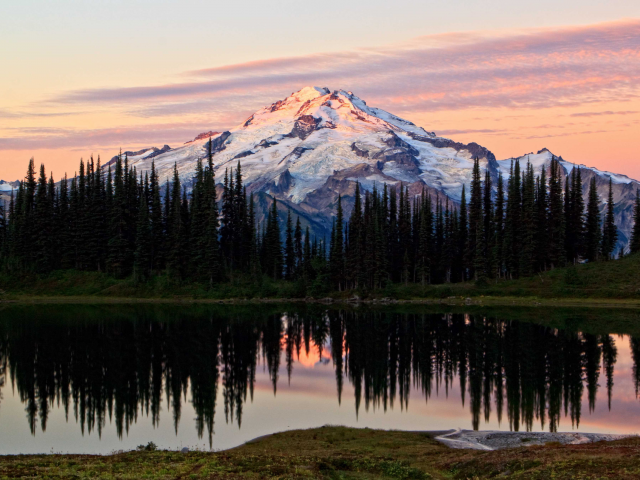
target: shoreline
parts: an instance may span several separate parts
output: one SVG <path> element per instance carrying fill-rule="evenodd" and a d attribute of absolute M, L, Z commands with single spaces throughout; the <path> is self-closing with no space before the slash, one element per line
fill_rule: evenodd
<path fill-rule="evenodd" d="M 356 296 L 348 298 L 334 298 L 330 297 L 320 298 L 234 298 L 222 299 L 174 297 L 170 298 L 160 297 L 126 297 L 91 295 L 65 296 L 56 295 L 46 296 L 14 295 L 5 295 L 5 298 L 0 298 L 0 305 L 43 304 L 182 304 L 241 305 L 264 304 L 302 304 L 346 306 L 352 307 L 361 305 L 383 307 L 399 305 L 415 305 L 457 307 L 490 307 L 494 306 L 515 307 L 569 307 L 592 308 L 617 308 L 640 309 L 640 299 L 561 298 L 515 297 L 506 296 L 502 297 L 487 296 L 471 297 L 460 297 L 441 299 L 420 298 L 416 299 L 398 299 L 384 298 L 362 299 Z"/>

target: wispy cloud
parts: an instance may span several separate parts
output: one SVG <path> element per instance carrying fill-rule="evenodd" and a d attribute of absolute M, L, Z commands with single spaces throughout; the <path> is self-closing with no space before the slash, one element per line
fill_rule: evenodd
<path fill-rule="evenodd" d="M 211 129 L 210 125 L 186 122 L 184 123 L 147 125 L 138 127 L 119 127 L 85 130 L 54 128 L 36 128 L 26 129 L 23 133 L 29 134 L 13 137 L 0 137 L 0 150 L 39 149 L 43 148 L 50 149 L 63 148 L 72 149 L 76 148 L 85 149 L 104 147 L 139 145 L 144 144 L 161 146 L 167 142 L 176 146 L 194 137 L 194 133 Z"/>
<path fill-rule="evenodd" d="M 61 109 L 91 111 L 97 108 L 107 108 L 154 124 L 136 128 L 109 128 L 93 130 L 38 131 L 17 129 L 15 136 L 0 138 L 0 149 L 69 148 L 174 142 L 184 142 L 200 131 L 237 125 L 255 110 L 307 85 L 317 85 L 351 90 L 369 103 L 403 116 L 444 111 L 495 110 L 495 118 L 525 118 L 530 112 L 509 112 L 505 110 L 592 106 L 588 112 L 569 114 L 573 117 L 625 116 L 640 112 L 634 111 L 597 110 L 600 103 L 640 100 L 640 19 L 586 26 L 498 32 L 475 32 L 418 37 L 402 44 L 384 47 L 271 59 L 184 72 L 176 83 L 133 87 L 86 89 L 65 92 L 30 108 L 52 113 L 34 113 L 0 110 L 0 118 L 16 118 L 21 115 L 73 115 L 77 113 L 58 113 Z M 437 131 L 441 135 L 508 135 L 514 131 L 478 127 Z M 544 130 L 526 139 L 582 134 L 557 132 L 558 125 L 534 127 Z M 468 116 L 480 120 L 475 112 Z"/>
<path fill-rule="evenodd" d="M 0 119 L 12 119 L 35 118 L 60 117 L 65 117 L 77 115 L 81 114 L 83 112 L 35 112 L 17 111 L 13 111 L 5 109 L 0 109 Z"/>
<path fill-rule="evenodd" d="M 572 106 L 635 98 L 640 95 L 640 20 L 631 20 L 581 27 L 542 29 L 520 32 L 449 35 L 417 38 L 400 46 L 265 60 L 186 72 L 187 82 L 127 88 L 108 88 L 71 91 L 51 99 L 54 104 L 98 104 L 121 105 L 134 115 L 145 116 L 189 115 L 209 112 L 213 115 L 237 116 L 238 121 L 256 107 L 310 84 L 349 89 L 378 106 L 399 112 L 454 110 L 478 107 L 497 108 Z"/>
<path fill-rule="evenodd" d="M 584 117 L 605 116 L 626 115 L 630 115 L 640 113 L 639 111 L 602 111 L 600 112 L 588 112 L 574 113 L 569 116 L 574 117 Z"/>

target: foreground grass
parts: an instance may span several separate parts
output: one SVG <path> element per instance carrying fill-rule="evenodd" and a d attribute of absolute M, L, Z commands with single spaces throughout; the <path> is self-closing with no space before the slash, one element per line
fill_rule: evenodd
<path fill-rule="evenodd" d="M 319 284 L 305 285 L 303 281 L 296 282 L 274 281 L 266 277 L 256 279 L 241 275 L 226 283 L 218 284 L 213 287 L 196 283 L 179 283 L 165 276 L 157 277 L 146 283 L 137 283 L 131 279 L 117 279 L 97 272 L 57 271 L 45 276 L 31 275 L 18 278 L 0 274 L 0 288 L 4 293 L 0 298 L 11 299 L 30 297 L 95 297 L 115 299 L 127 298 L 179 300 L 280 299 L 295 299 L 332 297 L 337 300 L 345 300 L 356 294 L 365 299 L 389 298 L 399 300 L 412 300 L 433 301 L 458 298 L 484 298 L 486 302 L 497 304 L 515 304 L 517 299 L 525 304 L 537 301 L 549 304 L 563 300 L 567 303 L 581 304 L 585 300 L 606 305 L 611 302 L 633 305 L 640 304 L 640 253 L 616 261 L 600 262 L 557 269 L 527 278 L 478 284 L 471 282 L 444 285 L 390 284 L 385 289 L 372 292 L 363 291 L 329 292 Z"/>
<path fill-rule="evenodd" d="M 628 479 L 640 477 L 640 439 L 630 439 L 612 442 L 570 446 L 551 445 L 487 452 L 452 450 L 436 442 L 428 434 L 333 427 L 279 433 L 225 452 L 210 453 L 206 452 L 141 451 L 120 453 L 107 456 L 77 455 L 33 455 L 0 457 L 0 478 L 36 478 L 187 479 L 258 478 L 291 479 L 304 478 L 327 479 L 438 479 L 531 478 L 536 479 L 561 478 L 606 478 Z"/>

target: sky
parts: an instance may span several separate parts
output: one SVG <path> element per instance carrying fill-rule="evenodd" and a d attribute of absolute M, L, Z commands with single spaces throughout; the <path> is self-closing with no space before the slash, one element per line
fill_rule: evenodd
<path fill-rule="evenodd" d="M 76 171 L 80 158 L 100 155 L 104 162 L 122 150 L 180 145 L 204 131 L 232 129 L 258 109 L 308 85 L 349 90 L 376 107 L 382 108 L 440 135 L 462 142 L 476 142 L 490 149 L 499 160 L 547 148 L 567 160 L 640 178 L 640 154 L 637 147 L 640 130 L 640 3 L 627 0 L 449 0 L 341 1 L 305 2 L 289 0 L 183 1 L 153 0 L 0 0 L 0 180 L 22 179 L 30 156 L 58 177 Z"/>

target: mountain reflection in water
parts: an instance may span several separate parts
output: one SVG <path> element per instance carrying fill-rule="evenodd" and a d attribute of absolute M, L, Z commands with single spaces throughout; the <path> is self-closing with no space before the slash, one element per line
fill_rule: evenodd
<path fill-rule="evenodd" d="M 192 401 L 198 437 L 212 442 L 215 421 L 242 424 L 244 405 L 253 399 L 257 371 L 266 370 L 275 395 L 282 381 L 279 371 L 295 377 L 294 366 L 301 355 L 316 354 L 318 359 L 329 358 L 335 372 L 336 402 L 341 402 L 346 381 L 352 386 L 356 414 L 362 409 L 409 409 L 411 390 L 423 393 L 422 403 L 437 394 L 446 396 L 457 386 L 458 402 L 468 403 L 474 430 L 495 416 L 498 421 L 507 420 L 510 430 L 533 429 L 534 423 L 556 432 L 563 414 L 571 419 L 572 426 L 579 426 L 584 395 L 593 411 L 599 387 L 606 389 L 609 410 L 614 392 L 614 370 L 619 352 L 613 334 L 587 333 L 490 316 L 455 313 L 399 313 L 364 309 L 338 310 L 314 307 L 275 308 L 270 306 L 230 307 L 113 306 L 109 307 L 42 306 L 6 308 L 0 312 L 0 375 L 4 397 L 8 389 L 16 391 L 26 411 L 29 432 L 45 431 L 52 409 L 63 409 L 67 419 L 75 419 L 82 433 L 101 432 L 109 421 L 121 438 L 142 415 L 148 416 L 154 427 L 158 424 L 163 403 L 168 406 L 176 434 L 187 395 Z M 640 337 L 628 338 L 633 365 L 632 380 L 637 396 L 639 383 Z M 220 388 L 223 403 L 217 406 Z"/>

